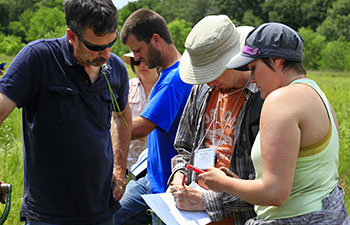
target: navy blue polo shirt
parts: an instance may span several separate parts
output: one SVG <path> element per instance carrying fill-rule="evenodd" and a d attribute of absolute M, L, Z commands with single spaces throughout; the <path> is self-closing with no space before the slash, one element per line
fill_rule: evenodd
<path fill-rule="evenodd" d="M 118 201 L 113 198 L 112 191 L 113 154 L 110 133 L 110 121 L 113 108 L 107 83 L 102 73 L 95 82 L 91 83 L 89 77 L 82 66 L 77 63 L 69 46 L 67 36 L 58 39 L 38 40 L 26 45 L 15 58 L 5 74 L 0 80 L 0 91 L 17 103 L 17 108 L 22 108 L 23 128 L 24 190 L 21 218 L 26 217 L 35 220 L 40 220 L 52 223 L 73 224 L 89 224 L 101 221 L 112 215 L 120 206 Z M 117 99 L 120 109 L 124 109 L 127 103 L 128 88 L 128 76 L 126 68 L 120 58 L 112 54 L 107 63 L 107 76 Z"/>

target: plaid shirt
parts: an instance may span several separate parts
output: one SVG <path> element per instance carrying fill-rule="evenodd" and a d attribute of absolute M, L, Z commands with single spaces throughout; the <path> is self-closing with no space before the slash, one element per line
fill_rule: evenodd
<path fill-rule="evenodd" d="M 172 174 L 168 181 L 172 180 L 172 177 L 178 170 L 184 170 L 186 163 L 193 163 L 194 151 L 198 146 L 200 141 L 205 134 L 205 126 L 204 117 L 208 102 L 214 89 L 203 83 L 203 85 L 194 85 L 184 110 L 178 129 L 174 145 L 179 154 L 172 159 Z M 245 89 L 245 101 L 237 119 L 237 127 L 234 133 L 234 137 L 239 137 L 234 140 L 234 151 L 232 155 L 230 169 L 243 179 L 255 179 L 255 172 L 250 155 L 252 145 L 259 128 L 259 122 L 261 107 L 263 102 L 257 89 L 254 84 L 249 83 Z M 213 221 L 219 221 L 233 214 L 235 221 L 235 225 L 244 224 L 248 219 L 256 216 L 253 205 L 241 200 L 236 197 L 224 192 L 219 193 L 211 191 L 203 193 L 203 200 L 208 214 Z M 187 182 L 190 183 L 196 179 L 196 174 L 189 171 Z"/>

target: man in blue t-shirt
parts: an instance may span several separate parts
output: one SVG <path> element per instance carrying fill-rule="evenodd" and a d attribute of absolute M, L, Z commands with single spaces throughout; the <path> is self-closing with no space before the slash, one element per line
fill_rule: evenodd
<path fill-rule="evenodd" d="M 22 202 L 21 219 L 32 225 L 56 225 L 65 224 L 84 225 L 88 224 L 105 225 L 114 223 L 114 215 L 120 206 L 118 199 L 124 194 L 126 161 L 131 133 L 131 113 L 127 103 L 128 95 L 128 74 L 122 60 L 111 52 L 111 47 L 118 39 L 117 24 L 117 10 L 111 0 L 88 1 L 84 0 L 64 0 L 64 9 L 68 28 L 65 36 L 57 39 L 39 40 L 29 43 L 17 55 L 5 74 L 0 80 L 0 124 L 15 107 L 22 108 L 23 128 L 24 192 Z"/>
<path fill-rule="evenodd" d="M 139 117 L 133 119 L 132 139 L 136 139 L 148 135 L 148 148 L 147 175 L 139 180 L 130 182 L 127 186 L 126 191 L 121 200 L 122 208 L 116 213 L 116 224 L 145 224 L 150 223 L 151 219 L 146 213 L 147 206 L 140 195 L 142 194 L 159 193 L 165 192 L 167 188 L 167 180 L 171 172 L 171 158 L 177 153 L 173 146 L 174 141 L 180 119 L 189 94 L 191 90 L 192 86 L 181 81 L 178 68 L 181 55 L 176 48 L 171 37 L 164 18 L 158 14 L 148 9 L 139 9 L 130 15 L 125 22 L 121 31 L 121 40 L 134 54 L 134 59 L 137 61 L 141 60 L 148 65 L 149 68 L 154 68 L 158 66 L 162 67 L 162 72 L 151 94 L 149 103 Z"/>

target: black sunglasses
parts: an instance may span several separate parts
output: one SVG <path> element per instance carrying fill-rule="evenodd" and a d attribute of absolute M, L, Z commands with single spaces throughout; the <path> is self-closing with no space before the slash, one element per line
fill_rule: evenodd
<path fill-rule="evenodd" d="M 102 51 L 107 48 L 111 48 L 114 45 L 118 38 L 118 31 L 115 33 L 117 34 L 115 39 L 111 42 L 106 45 L 98 45 L 90 43 L 84 40 L 78 33 L 74 32 L 73 32 L 78 38 L 89 50 L 94 51 Z"/>
<path fill-rule="evenodd" d="M 141 60 L 135 61 L 133 57 L 129 58 L 132 60 L 130 60 L 132 65 L 139 66 L 141 62 Z"/>

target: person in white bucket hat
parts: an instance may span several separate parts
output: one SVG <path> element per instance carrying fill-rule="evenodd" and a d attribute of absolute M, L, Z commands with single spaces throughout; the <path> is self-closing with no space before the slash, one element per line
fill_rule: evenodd
<path fill-rule="evenodd" d="M 172 159 L 172 174 L 169 180 L 169 187 L 167 191 L 172 193 L 178 208 L 188 211 L 206 211 L 213 221 L 217 221 L 221 224 L 243 224 L 250 218 L 255 216 L 253 205 L 243 201 L 234 196 L 224 193 L 217 193 L 210 191 L 202 193 L 186 185 L 196 180 L 196 174 L 190 171 L 186 172 L 185 167 L 188 163 L 205 170 L 210 166 L 220 167 L 230 175 L 230 169 L 244 179 L 254 179 L 255 173 L 250 156 L 250 149 L 259 128 L 259 118 L 262 101 L 255 85 L 249 83 L 249 72 L 244 72 L 226 69 L 225 66 L 232 57 L 240 53 L 247 35 L 253 28 L 248 26 L 236 27 L 226 15 L 214 15 L 205 17 L 195 25 L 186 40 L 185 45 L 186 49 L 180 61 L 180 76 L 183 81 L 194 85 L 180 122 L 174 145 L 179 154 Z M 182 181 L 186 181 L 184 186 Z"/>

